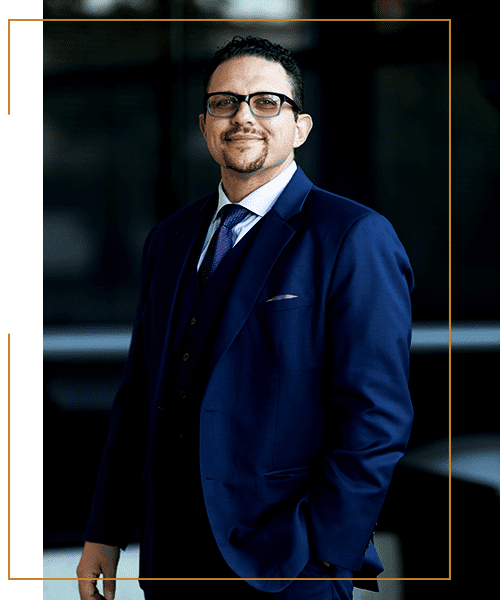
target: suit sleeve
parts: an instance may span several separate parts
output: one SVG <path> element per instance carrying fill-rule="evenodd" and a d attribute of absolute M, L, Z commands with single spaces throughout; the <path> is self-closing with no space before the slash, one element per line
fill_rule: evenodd
<path fill-rule="evenodd" d="M 110 426 L 104 449 L 94 495 L 92 508 L 84 540 L 118 546 L 125 549 L 136 530 L 141 512 L 141 482 L 147 447 L 148 431 L 148 375 L 143 343 L 142 308 L 147 295 L 153 253 L 151 241 L 152 231 L 145 244 L 143 255 L 141 299 L 138 306 L 128 357 L 125 365 L 121 386 L 115 398 L 111 414 Z"/>
<path fill-rule="evenodd" d="M 310 495 L 309 506 L 311 544 L 316 555 L 328 563 L 354 571 L 359 570 L 387 492 L 394 469 L 406 450 L 413 419 L 413 410 L 408 387 L 411 334 L 411 315 L 410 294 L 413 288 L 413 275 L 405 250 L 387 219 L 376 213 L 370 213 L 360 218 L 352 225 L 342 241 L 333 270 L 328 304 L 327 353 L 325 396 L 325 426 L 323 439 L 321 470 Z"/>

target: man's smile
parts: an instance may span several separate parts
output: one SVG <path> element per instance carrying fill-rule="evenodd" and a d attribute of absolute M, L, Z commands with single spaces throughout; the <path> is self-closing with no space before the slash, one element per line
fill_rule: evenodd
<path fill-rule="evenodd" d="M 263 138 L 262 137 L 252 136 L 235 136 L 228 138 L 228 141 L 254 141 L 263 140 Z"/>

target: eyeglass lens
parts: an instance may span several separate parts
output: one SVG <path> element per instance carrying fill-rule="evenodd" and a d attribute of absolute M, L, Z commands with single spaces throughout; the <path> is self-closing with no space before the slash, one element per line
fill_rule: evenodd
<path fill-rule="evenodd" d="M 258 116 L 275 116 L 280 112 L 281 101 L 279 97 L 271 94 L 259 94 L 250 98 L 250 104 L 252 112 Z M 219 94 L 210 97 L 208 106 L 211 114 L 215 116 L 231 116 L 236 113 L 239 108 L 239 102 L 237 98 L 233 96 L 225 94 Z"/>

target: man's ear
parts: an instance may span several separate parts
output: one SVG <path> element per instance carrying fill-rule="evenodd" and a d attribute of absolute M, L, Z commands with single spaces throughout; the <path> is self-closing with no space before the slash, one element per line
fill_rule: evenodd
<path fill-rule="evenodd" d="M 205 135 L 205 114 L 200 114 L 199 117 L 199 123 L 200 129 L 204 137 Z"/>
<path fill-rule="evenodd" d="M 313 126 L 313 122 L 311 116 L 307 114 L 299 114 L 296 124 L 296 134 L 294 140 L 293 147 L 297 148 L 303 144 L 306 140 Z"/>

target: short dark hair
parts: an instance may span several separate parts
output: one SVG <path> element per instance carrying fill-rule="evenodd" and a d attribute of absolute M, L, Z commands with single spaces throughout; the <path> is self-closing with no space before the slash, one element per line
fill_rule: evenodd
<path fill-rule="evenodd" d="M 263 58 L 269 61 L 279 63 L 287 73 L 290 80 L 292 91 L 292 98 L 298 106 L 301 112 L 303 107 L 303 82 L 302 75 L 298 66 L 290 51 L 277 44 L 275 44 L 266 39 L 250 36 L 246 37 L 236 36 L 223 47 L 217 50 L 208 65 L 205 71 L 204 84 L 204 92 L 206 95 L 211 77 L 219 65 L 224 62 L 236 57 L 255 56 Z M 297 119 L 298 112 L 294 116 Z"/>

